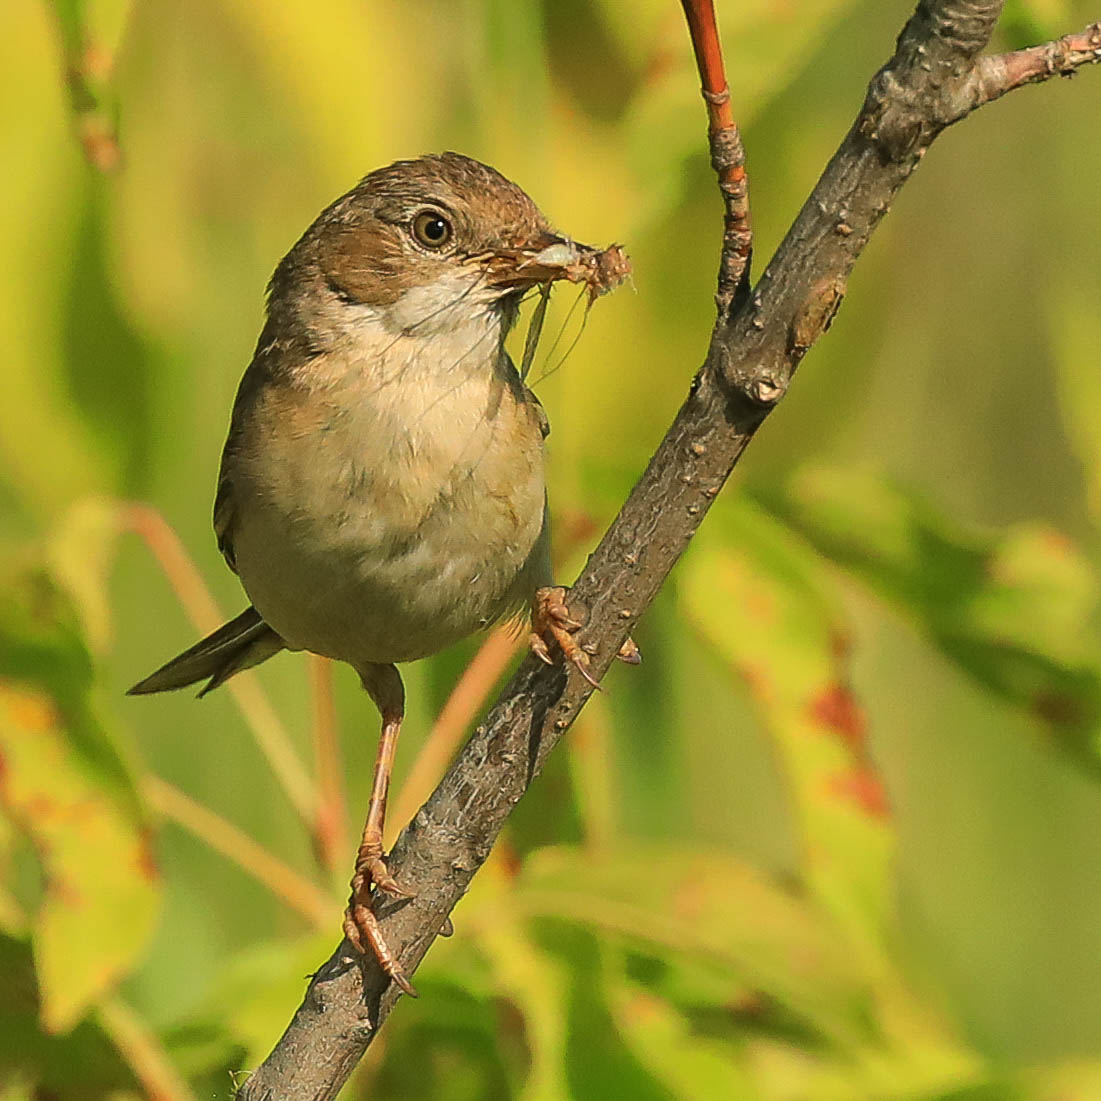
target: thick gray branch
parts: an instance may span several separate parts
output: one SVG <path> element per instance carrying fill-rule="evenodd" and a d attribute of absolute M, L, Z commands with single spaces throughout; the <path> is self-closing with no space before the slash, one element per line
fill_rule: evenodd
<path fill-rule="evenodd" d="M 645 472 L 574 587 L 570 605 L 588 613 L 582 641 L 594 652 L 593 670 L 602 675 L 686 546 L 761 422 L 782 396 L 802 356 L 825 331 L 842 300 L 849 271 L 897 193 L 939 131 L 992 97 L 985 90 L 991 59 L 977 63 L 1003 4 L 989 0 L 923 0 L 898 39 L 895 57 L 872 79 L 864 107 L 748 300 L 716 324 L 707 360 L 691 383 L 689 395 Z M 588 698 L 585 681 L 528 658 L 396 846 L 389 862 L 399 881 L 418 892 L 410 903 L 380 902 L 383 931 L 411 974 L 488 854 L 507 817 Z M 359 962 L 343 943 L 310 983 L 304 1002 L 271 1055 L 239 1092 L 246 1101 L 320 1101 L 334 1097 L 400 995 L 372 962 Z M 1035 57 L 1027 64 L 1028 80 L 1040 78 Z M 1015 71 L 1011 55 L 999 60 L 1003 72 Z M 1006 77 L 1002 91 L 1022 79 Z"/>

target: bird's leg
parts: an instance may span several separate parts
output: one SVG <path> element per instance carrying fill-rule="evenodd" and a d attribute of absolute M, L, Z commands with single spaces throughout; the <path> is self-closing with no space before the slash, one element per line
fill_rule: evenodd
<path fill-rule="evenodd" d="M 399 886 L 389 872 L 382 853 L 383 830 L 389 785 L 404 708 L 404 691 L 400 676 L 394 665 L 369 664 L 359 670 L 362 684 L 380 711 L 382 722 L 368 811 L 351 883 L 351 894 L 343 925 L 345 936 L 361 952 L 366 954 L 369 948 L 383 970 L 406 993 L 416 997 L 416 992 L 383 938 L 373 907 L 372 886 L 401 897 L 410 897 Z"/>
<path fill-rule="evenodd" d="M 566 603 L 567 588 L 550 586 L 538 589 L 533 599 L 532 614 L 532 629 L 529 639 L 530 649 L 547 665 L 553 664 L 549 646 L 551 642 L 557 644 L 565 659 L 576 667 L 582 676 L 596 689 L 601 687 L 589 670 L 590 660 L 589 656 L 575 638 L 574 633 L 584 625 L 572 617 Z M 615 656 L 629 664 L 640 664 L 641 655 L 636 644 L 629 637 Z"/>

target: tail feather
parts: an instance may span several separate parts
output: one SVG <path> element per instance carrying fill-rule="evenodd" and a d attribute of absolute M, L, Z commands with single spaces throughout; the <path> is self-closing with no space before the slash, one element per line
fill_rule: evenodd
<path fill-rule="evenodd" d="M 250 607 L 235 618 L 176 657 L 128 690 L 128 695 L 150 694 L 183 688 L 205 679 L 207 683 L 199 693 L 200 698 L 238 672 L 261 663 L 285 647 L 282 638 L 266 624 L 254 608 Z"/>

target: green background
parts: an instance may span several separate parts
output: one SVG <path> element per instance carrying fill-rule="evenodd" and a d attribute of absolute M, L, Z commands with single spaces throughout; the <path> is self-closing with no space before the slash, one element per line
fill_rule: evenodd
<path fill-rule="evenodd" d="M 1090 1100 L 1101 1097 L 1101 662 L 1097 601 L 1101 546 L 1101 72 L 1013 94 L 943 136 L 858 263 L 842 313 L 758 438 L 637 634 L 645 665 L 615 669 L 518 811 L 505 839 L 418 974 L 421 1000 L 402 1002 L 343 1096 L 432 1099 Z M 557 293 L 534 374 L 551 420 L 550 483 L 559 578 L 572 579 L 669 423 L 707 346 L 721 221 L 687 35 L 673 0 L 282 0 L 264 5 L 232 0 L 6 0 L 0 48 L 0 348 L 0 1099 L 221 1098 L 270 1048 L 335 939 L 373 754 L 378 719 L 347 668 L 333 673 L 347 813 L 315 844 L 317 689 L 304 656 L 280 655 L 245 690 L 246 720 L 230 692 L 126 700 L 124 688 L 198 637 L 175 591 L 185 567 L 162 570 L 133 528 L 154 523 L 141 501 L 166 518 L 227 615 L 243 604 L 209 531 L 213 488 L 232 397 L 260 326 L 265 279 L 314 214 L 371 168 L 402 156 L 455 147 L 518 180 L 560 229 L 591 243 L 624 242 L 634 261 L 634 282 L 594 307 L 576 348 L 557 366 L 580 326 L 570 293 Z M 759 264 L 769 255 L 846 129 L 912 6 L 909 0 L 719 0 L 734 101 L 747 145 Z M 399 793 L 437 713 L 482 639 L 405 670 L 411 705 L 395 776 Z M 1039 42 L 1098 16 L 1072 0 L 1020 0 L 1006 10 L 996 48 Z M 286 735 L 282 782 L 256 741 Z"/>

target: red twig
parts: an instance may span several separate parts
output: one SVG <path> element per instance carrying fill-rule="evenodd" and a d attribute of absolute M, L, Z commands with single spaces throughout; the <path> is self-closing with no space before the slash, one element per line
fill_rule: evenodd
<path fill-rule="evenodd" d="M 688 24 L 709 118 L 709 142 L 712 166 L 716 172 L 725 207 L 723 242 L 716 303 L 721 316 L 726 314 L 734 301 L 748 291 L 749 270 L 752 251 L 752 231 L 750 222 L 745 155 L 739 131 L 734 118 L 714 9 L 713 0 L 681 0 Z"/>

